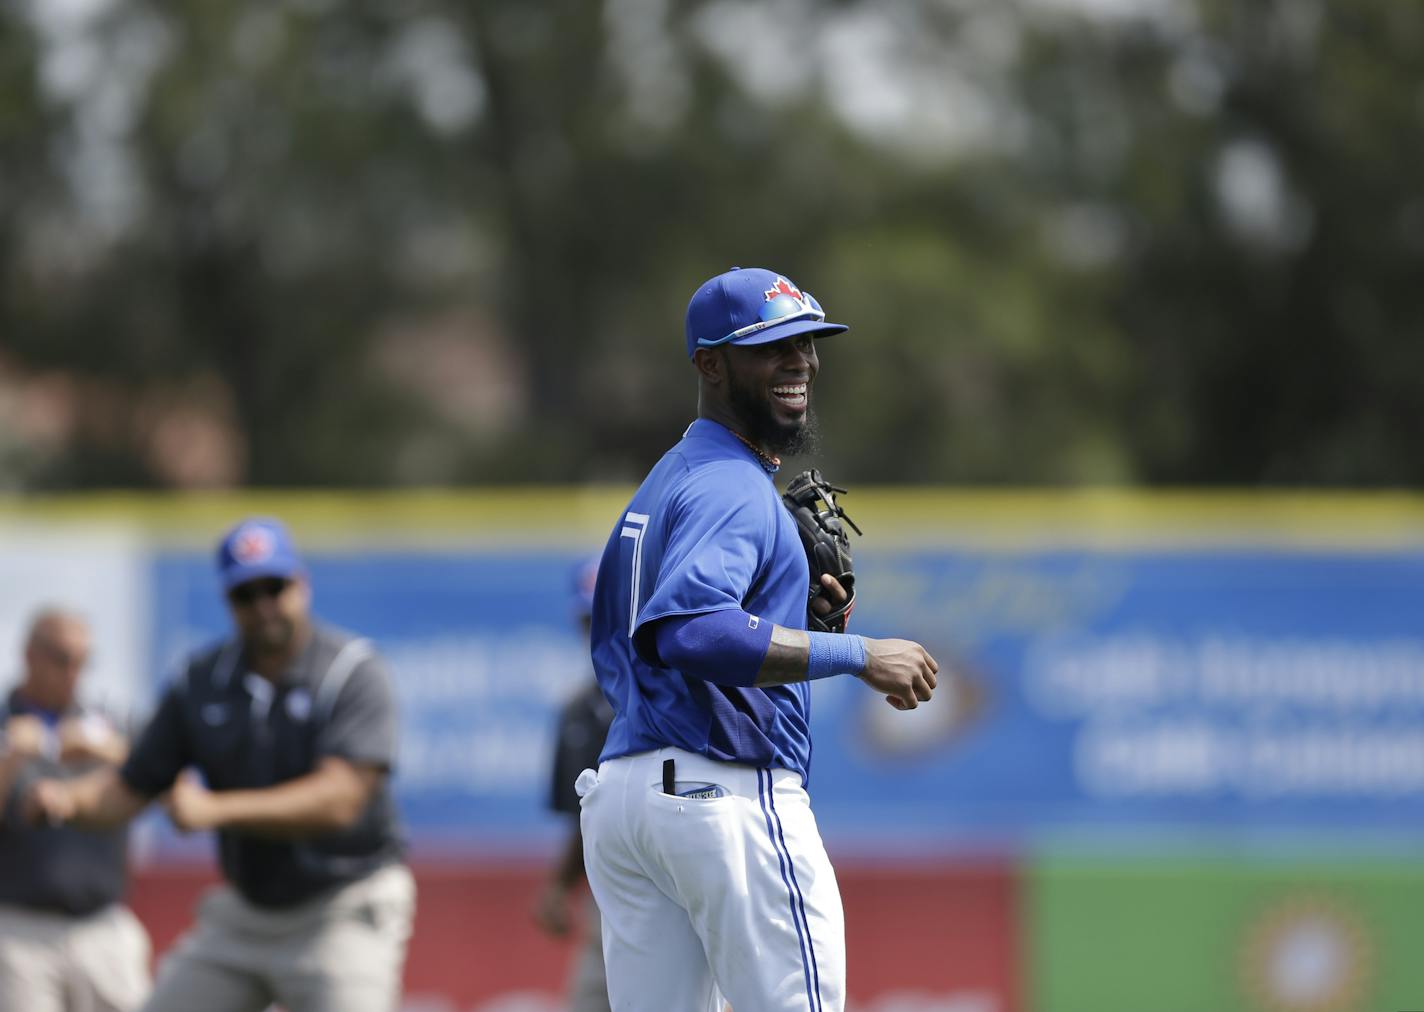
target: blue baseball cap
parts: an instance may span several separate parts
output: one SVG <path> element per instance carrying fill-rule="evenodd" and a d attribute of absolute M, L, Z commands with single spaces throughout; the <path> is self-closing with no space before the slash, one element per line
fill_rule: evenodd
<path fill-rule="evenodd" d="M 825 322 L 825 312 L 814 297 L 800 289 L 783 275 L 761 268 L 733 268 L 701 284 L 689 303 L 686 318 L 686 339 L 689 359 L 700 348 L 710 348 L 726 344 L 751 345 L 774 342 L 797 334 L 810 333 L 820 336 L 843 332 L 848 326 Z"/>
<path fill-rule="evenodd" d="M 284 525 L 274 518 L 257 517 L 244 520 L 231 529 L 223 538 L 217 551 L 217 563 L 225 591 L 251 580 L 267 578 L 291 579 L 301 574 L 304 567 L 290 534 Z"/>

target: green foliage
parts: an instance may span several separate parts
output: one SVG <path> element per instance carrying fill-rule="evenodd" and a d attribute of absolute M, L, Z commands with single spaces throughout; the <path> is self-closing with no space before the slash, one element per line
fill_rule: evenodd
<path fill-rule="evenodd" d="M 1422 478 L 1424 370 L 1418 268 L 1424 249 L 1421 110 L 1424 10 L 1383 0 L 1177 3 L 1161 16 L 1076 16 L 1054 6 L 823 3 L 793 24 L 751 4 L 610 0 L 571 5 L 526 0 L 149 4 L 116 0 L 75 21 L 0 2 L 0 466 L 18 487 L 215 483 L 380 485 L 635 478 L 693 416 L 696 387 L 682 351 L 682 310 L 696 282 L 733 264 L 774 266 L 808 287 L 852 333 L 824 343 L 818 395 L 827 472 L 850 482 L 1406 484 Z M 175 467 L 190 423 L 193 464 Z"/>

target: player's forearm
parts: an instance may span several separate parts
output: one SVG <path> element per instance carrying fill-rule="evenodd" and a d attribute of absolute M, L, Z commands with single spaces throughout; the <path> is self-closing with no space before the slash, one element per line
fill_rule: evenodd
<path fill-rule="evenodd" d="M 210 828 L 283 838 L 298 838 L 348 829 L 360 818 L 371 796 L 375 781 L 345 762 L 328 764 L 311 773 L 268 788 L 215 791 L 207 795 L 211 811 L 205 821 Z"/>
<path fill-rule="evenodd" d="M 794 683 L 807 680 L 810 641 L 808 632 L 774 624 L 766 655 L 757 674 L 754 684 L 759 687 Z"/>
<path fill-rule="evenodd" d="M 859 675 L 864 669 L 867 658 L 864 639 L 858 635 L 803 631 L 779 626 L 774 627 L 765 659 L 754 684 L 758 686 L 779 685 L 846 674 Z"/>
<path fill-rule="evenodd" d="M 124 763 L 129 753 L 129 742 L 121 736 L 115 735 L 98 741 L 88 742 L 66 749 L 61 756 L 62 760 L 79 762 L 86 761 L 100 762 L 117 767 Z"/>
<path fill-rule="evenodd" d="M 133 819 L 147 804 L 149 799 L 131 788 L 121 777 L 116 767 L 106 766 L 74 779 L 62 782 L 72 801 L 72 815 L 65 821 L 80 828 L 103 829 L 121 825 Z"/>
<path fill-rule="evenodd" d="M 77 764 L 99 762 L 117 766 L 125 761 L 129 752 L 129 743 L 127 737 L 116 730 L 106 721 L 101 718 L 87 716 L 66 718 L 56 731 L 58 758 L 64 764 Z"/>

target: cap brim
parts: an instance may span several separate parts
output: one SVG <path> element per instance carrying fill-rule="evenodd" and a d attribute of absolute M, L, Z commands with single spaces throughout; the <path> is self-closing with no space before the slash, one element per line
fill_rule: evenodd
<path fill-rule="evenodd" d="M 734 345 L 749 346 L 770 343 L 801 334 L 810 333 L 819 338 L 843 332 L 849 329 L 848 326 L 821 321 L 809 320 L 797 320 L 764 329 L 726 343 Z"/>
<path fill-rule="evenodd" d="M 301 574 L 300 566 L 289 563 L 270 561 L 251 565 L 237 565 L 223 571 L 222 578 L 224 589 L 228 591 L 241 584 L 260 579 L 276 578 L 290 580 Z"/>

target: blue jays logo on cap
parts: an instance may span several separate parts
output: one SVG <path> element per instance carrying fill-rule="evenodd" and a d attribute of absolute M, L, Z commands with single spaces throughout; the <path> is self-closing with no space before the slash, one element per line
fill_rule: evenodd
<path fill-rule="evenodd" d="M 700 348 L 710 348 L 728 344 L 747 345 L 769 343 L 806 332 L 818 337 L 846 331 L 845 325 L 826 322 L 824 311 L 815 298 L 782 275 L 762 268 L 734 268 L 701 285 L 689 303 L 686 320 L 686 338 L 689 358 Z"/>
<path fill-rule="evenodd" d="M 785 278 L 778 276 L 773 286 L 764 292 L 766 303 L 760 314 L 763 322 L 785 318 L 804 313 L 819 313 L 823 320 L 825 315 L 816 304 Z"/>
<path fill-rule="evenodd" d="M 302 573 L 302 562 L 286 526 L 276 519 L 259 517 L 246 519 L 234 527 L 225 535 L 218 548 L 217 564 L 226 590 L 251 580 L 272 577 L 291 579 Z"/>
<path fill-rule="evenodd" d="M 232 554 L 235 561 L 244 565 L 250 565 L 265 561 L 272 556 L 275 546 L 275 540 L 268 528 L 250 525 L 239 529 L 233 539 Z"/>

